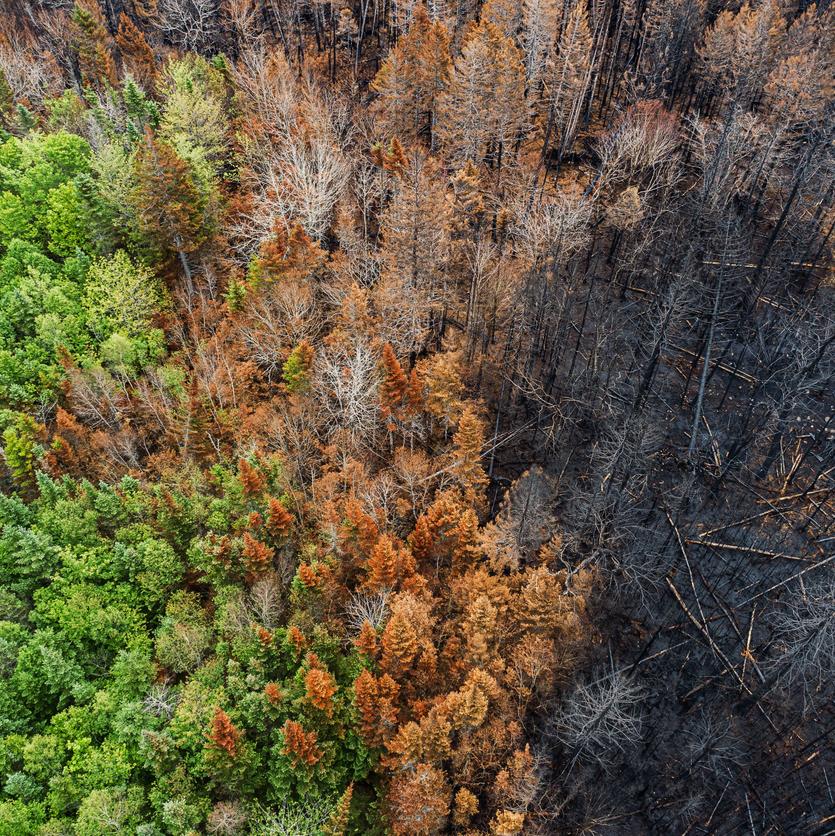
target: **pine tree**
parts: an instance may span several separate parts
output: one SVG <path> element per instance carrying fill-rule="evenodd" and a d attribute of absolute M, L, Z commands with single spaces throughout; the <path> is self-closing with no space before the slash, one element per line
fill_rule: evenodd
<path fill-rule="evenodd" d="M 408 380 L 390 344 L 386 343 L 383 348 L 382 362 L 383 378 L 380 390 L 382 408 L 385 416 L 398 414 L 404 402 L 408 387 Z"/>
<path fill-rule="evenodd" d="M 459 827 L 465 827 L 469 824 L 471 819 L 478 813 L 479 807 L 478 799 L 468 788 L 462 787 L 455 792 L 454 802 L 453 823 Z"/>
<path fill-rule="evenodd" d="M 165 251 L 175 253 L 179 258 L 190 289 L 192 289 L 192 278 L 186 255 L 198 248 L 205 238 L 205 202 L 198 189 L 189 165 L 168 145 L 155 139 L 148 129 L 136 156 L 135 171 L 137 187 L 133 196 L 142 232 L 154 243 Z"/>
<path fill-rule="evenodd" d="M 321 759 L 324 753 L 317 745 L 317 736 L 315 731 L 306 732 L 300 723 L 288 719 L 282 729 L 284 740 L 283 753 L 292 759 L 294 765 L 313 766 Z"/>
<path fill-rule="evenodd" d="M 430 414 L 439 419 L 445 427 L 452 425 L 458 418 L 462 409 L 462 397 L 464 393 L 464 385 L 461 375 L 461 356 L 454 352 L 436 353 L 422 368 L 422 381 L 426 389 L 426 408 Z"/>
<path fill-rule="evenodd" d="M 451 63 L 449 52 L 450 35 L 440 21 L 431 21 L 424 5 L 419 5 L 415 10 L 408 33 L 401 37 L 384 61 L 371 86 L 380 97 L 375 107 L 384 132 L 402 138 L 409 144 L 425 136 L 431 145 L 433 140 L 433 129 L 438 98 L 449 82 Z"/>
<path fill-rule="evenodd" d="M 514 143 L 528 120 L 528 110 L 525 97 L 525 75 L 521 53 L 514 43 L 492 24 L 483 22 L 467 34 L 448 89 L 441 101 L 438 132 L 453 161 L 462 164 L 467 160 L 479 163 L 487 157 L 499 168 L 506 149 Z"/>
<path fill-rule="evenodd" d="M 99 7 L 90 0 L 81 0 L 74 5 L 71 17 L 76 33 L 75 45 L 83 84 L 102 87 L 108 85 L 115 88 L 117 81 L 115 67 L 108 46 L 108 34 Z"/>
<path fill-rule="evenodd" d="M 120 13 L 118 30 L 115 39 L 121 53 L 123 62 L 128 66 L 139 83 L 147 90 L 152 90 L 156 76 L 156 63 L 154 54 L 141 30 L 134 24 L 130 17 L 124 13 Z"/>
<path fill-rule="evenodd" d="M 294 223 L 288 228 L 286 223 L 280 218 L 274 222 L 272 236 L 262 243 L 251 275 L 252 283 L 256 288 L 261 281 L 301 282 L 309 279 L 324 262 L 326 254 L 318 244 L 314 242 L 299 223 Z"/>
<path fill-rule="evenodd" d="M 525 57 L 525 72 L 529 87 L 536 89 L 553 46 L 555 34 L 560 31 L 562 4 L 552 0 L 523 0 L 523 28 L 522 41 Z"/>
<path fill-rule="evenodd" d="M 496 836 L 515 836 L 523 832 L 525 820 L 525 814 L 508 810 L 499 810 L 490 823 L 490 833 Z"/>
<path fill-rule="evenodd" d="M 370 556 L 372 551 L 378 540 L 380 534 L 378 526 L 372 517 L 365 512 L 359 502 L 352 497 L 345 504 L 345 517 L 340 532 L 340 548 L 344 556 L 358 566 L 365 563 Z"/>
<path fill-rule="evenodd" d="M 381 251 L 382 275 L 375 290 L 374 303 L 379 315 L 378 333 L 401 356 L 422 350 L 426 344 L 432 327 L 444 301 L 445 272 L 449 251 L 449 202 L 437 163 L 416 148 L 410 155 L 407 166 L 398 180 L 396 191 L 382 218 L 383 238 Z"/>

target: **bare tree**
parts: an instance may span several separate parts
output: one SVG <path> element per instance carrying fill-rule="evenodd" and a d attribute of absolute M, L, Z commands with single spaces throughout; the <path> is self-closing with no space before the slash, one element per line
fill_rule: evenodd
<path fill-rule="evenodd" d="M 358 592 L 353 595 L 346 609 L 346 620 L 353 633 L 358 634 L 364 623 L 368 622 L 376 630 L 380 630 L 384 626 L 389 614 L 389 599 L 391 594 L 389 590 L 384 589 L 372 594 Z"/>
<path fill-rule="evenodd" d="M 335 346 L 319 354 L 314 365 L 314 389 L 321 407 L 325 434 L 330 437 L 338 430 L 342 430 L 341 437 L 355 447 L 369 444 L 377 431 L 380 417 L 379 399 L 377 393 L 379 382 L 378 357 L 369 344 L 361 339 L 351 344 Z"/>
<path fill-rule="evenodd" d="M 835 579 L 831 576 L 809 585 L 800 585 L 793 594 L 786 595 L 771 619 L 775 632 L 774 641 L 777 652 L 771 665 L 780 672 L 780 677 L 787 686 L 800 685 L 806 698 L 819 691 L 835 677 Z"/>
<path fill-rule="evenodd" d="M 220 7 L 219 0 L 157 0 L 158 17 L 154 20 L 166 38 L 184 50 L 199 52 L 209 48 L 218 28 L 218 18 Z"/>
<path fill-rule="evenodd" d="M 585 684 L 579 684 L 567 695 L 552 722 L 552 731 L 571 755 L 571 768 L 580 760 L 595 763 L 608 772 L 627 750 L 640 739 L 642 723 L 639 707 L 643 700 L 643 690 L 624 673 L 613 670 Z"/>
<path fill-rule="evenodd" d="M 285 606 L 285 584 L 276 572 L 271 572 L 255 581 L 249 590 L 247 596 L 247 606 L 253 620 L 258 624 L 268 629 L 273 629 L 279 626 Z"/>

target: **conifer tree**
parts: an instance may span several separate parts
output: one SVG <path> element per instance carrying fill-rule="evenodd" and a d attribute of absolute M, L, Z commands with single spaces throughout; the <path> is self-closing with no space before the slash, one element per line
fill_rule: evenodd
<path fill-rule="evenodd" d="M 353 794 L 353 784 L 349 784 L 341 796 L 336 808 L 326 823 L 323 828 L 323 836 L 346 836 L 348 829 L 350 817 L 350 811 Z"/>
<path fill-rule="evenodd" d="M 515 141 L 528 119 L 528 109 L 525 98 L 525 75 L 521 53 L 514 43 L 491 23 L 482 22 L 467 34 L 448 89 L 442 99 L 439 121 L 439 134 L 453 161 L 462 165 L 467 159 L 479 163 L 489 156 L 490 162 L 500 169 L 503 155 Z"/>
<path fill-rule="evenodd" d="M 390 344 L 386 343 L 383 348 L 382 361 L 383 379 L 380 389 L 382 407 L 385 415 L 397 415 L 404 402 L 408 387 L 408 380 Z"/>
<path fill-rule="evenodd" d="M 25 497 L 31 498 L 36 490 L 35 470 L 37 434 L 44 428 L 37 424 L 31 416 L 21 413 L 17 413 L 12 423 L 3 432 L 3 454 L 7 466 L 14 482 Z"/>
<path fill-rule="evenodd" d="M 154 54 L 143 33 L 133 22 L 130 17 L 123 12 L 119 17 L 119 25 L 115 40 L 121 53 L 123 62 L 127 65 L 138 82 L 147 90 L 152 90 L 157 71 Z"/>
<path fill-rule="evenodd" d="M 395 587 L 398 577 L 398 556 L 391 538 L 384 533 L 375 545 L 367 564 L 367 586 L 371 592 L 387 589 L 391 590 Z"/>
<path fill-rule="evenodd" d="M 209 742 L 211 746 L 226 753 L 229 758 L 235 758 L 238 753 L 238 749 L 241 737 L 241 733 L 234 725 L 227 714 L 221 708 L 217 708 L 212 720 Z"/>
<path fill-rule="evenodd" d="M 575 0 L 566 20 L 556 51 L 547 62 L 543 78 L 543 95 L 546 106 L 546 119 L 543 155 L 547 155 L 552 147 L 556 149 L 558 161 L 572 143 L 578 126 L 586 93 L 590 82 L 592 39 L 589 27 L 585 0 Z"/>
<path fill-rule="evenodd" d="M 469 496 L 474 500 L 488 480 L 481 463 L 481 454 L 485 441 L 485 428 L 484 423 L 469 404 L 464 407 L 458 422 L 458 427 L 453 437 L 453 458 L 452 471 Z"/>
<path fill-rule="evenodd" d="M 288 718 L 282 729 L 284 743 L 282 753 L 289 756 L 295 765 L 313 766 L 321 759 L 324 753 L 317 745 L 317 736 L 315 731 L 306 732 L 301 724 Z"/>
<path fill-rule="evenodd" d="M 391 785 L 387 798 L 389 809 L 389 822 L 393 832 L 399 836 L 427 836 L 441 831 L 450 811 L 451 791 L 442 771 L 430 765 L 421 763 L 413 770 L 407 770 L 396 776 Z"/>
<path fill-rule="evenodd" d="M 243 458 L 238 461 L 238 476 L 244 491 L 244 495 L 250 497 L 255 497 L 260 495 L 263 491 L 266 484 L 266 477 L 260 470 L 249 463 L 246 459 Z"/>
<path fill-rule="evenodd" d="M 190 289 L 192 289 L 192 274 L 186 256 L 198 248 L 205 238 L 205 201 L 198 188 L 189 165 L 167 144 L 156 139 L 148 129 L 137 153 L 135 165 L 136 187 L 134 200 L 141 228 L 151 241 L 165 251 L 175 253 L 179 258 Z"/>
<path fill-rule="evenodd" d="M 364 669 L 354 682 L 354 702 L 360 716 L 360 728 L 366 744 L 371 747 L 378 747 L 393 734 L 397 724 L 398 714 L 397 702 L 400 690 L 399 685 L 387 674 L 383 674 L 378 680 L 369 670 Z"/>
<path fill-rule="evenodd" d="M 288 356 L 282 367 L 282 376 L 288 391 L 292 394 L 302 393 L 309 388 L 314 356 L 313 346 L 306 340 L 301 340 L 293 349 Z"/>
<path fill-rule="evenodd" d="M 71 17 L 76 33 L 76 46 L 82 83 L 91 86 L 115 86 L 117 82 L 115 67 L 108 46 L 108 35 L 99 7 L 89 0 L 79 0 L 74 6 Z"/>
<path fill-rule="evenodd" d="M 358 650 L 362 654 L 372 661 L 376 660 L 379 650 L 379 643 L 376 631 L 370 622 L 366 619 L 362 625 L 358 636 L 354 643 Z"/>
<path fill-rule="evenodd" d="M 274 497 L 270 497 L 268 501 L 268 514 L 266 522 L 266 527 L 271 536 L 278 538 L 282 538 L 287 536 L 292 528 L 293 518 L 280 501 Z"/>
<path fill-rule="evenodd" d="M 555 34 L 560 31 L 561 5 L 553 0 L 523 0 L 523 35 L 522 40 L 525 57 L 525 73 L 529 87 L 536 88 L 554 44 Z"/>
<path fill-rule="evenodd" d="M 410 144 L 423 137 L 433 144 L 434 125 L 438 99 L 448 84 L 451 66 L 449 51 L 450 36 L 442 22 L 430 19 L 425 7 L 421 4 L 415 9 L 408 33 L 402 36 L 386 58 L 371 85 L 380 97 L 376 106 L 385 133 L 399 137 Z"/>
<path fill-rule="evenodd" d="M 332 717 L 334 709 L 333 698 L 337 691 L 337 685 L 332 675 L 325 670 L 318 667 L 313 667 L 306 674 L 304 679 L 305 689 L 305 697 L 310 704 L 322 712 L 328 717 Z"/>
<path fill-rule="evenodd" d="M 243 536 L 243 548 L 242 553 L 244 560 L 244 564 L 246 571 L 252 575 L 258 575 L 268 570 L 272 561 L 274 554 L 274 550 L 266 544 L 255 538 L 249 532 L 245 532 Z"/>

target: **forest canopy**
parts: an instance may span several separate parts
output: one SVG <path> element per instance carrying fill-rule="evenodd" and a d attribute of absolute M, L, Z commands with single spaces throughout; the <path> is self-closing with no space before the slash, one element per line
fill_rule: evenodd
<path fill-rule="evenodd" d="M 835 418 L 833 5 L 802 0 L 460 0 L 21 0 L 0 12 L 0 833 L 12 836 L 253 836 L 826 833 L 832 828 L 835 763 Z"/>

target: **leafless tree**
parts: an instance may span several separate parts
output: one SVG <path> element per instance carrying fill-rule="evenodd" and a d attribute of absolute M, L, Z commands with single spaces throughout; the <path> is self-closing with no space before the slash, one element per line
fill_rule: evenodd
<path fill-rule="evenodd" d="M 13 37 L 10 41 L 0 42 L 0 69 L 11 91 L 15 101 L 34 106 L 40 106 L 45 98 L 58 92 L 62 86 L 59 69 L 55 62 L 42 55 L 37 54 L 34 50 Z"/>
<path fill-rule="evenodd" d="M 312 287 L 308 284 L 300 282 L 265 282 L 247 293 L 237 330 L 252 359 L 265 371 L 271 380 L 280 378 L 281 368 L 290 350 L 302 340 L 311 338 L 322 327 L 323 321 Z"/>
<path fill-rule="evenodd" d="M 780 671 L 780 677 L 787 687 L 799 685 L 807 699 L 831 682 L 835 672 L 835 581 L 830 572 L 830 577 L 805 585 L 800 585 L 784 597 L 779 607 L 772 615 L 776 653 L 771 666 Z"/>
<path fill-rule="evenodd" d="M 580 760 L 595 763 L 608 772 L 626 751 L 640 739 L 642 725 L 640 708 L 643 698 L 643 689 L 622 672 L 613 670 L 592 679 L 588 684 L 577 684 L 563 701 L 552 723 L 552 731 L 566 748 L 571 757 L 571 768 Z"/>
<path fill-rule="evenodd" d="M 210 46 L 218 28 L 219 0 L 158 0 L 156 23 L 166 38 L 184 50 L 200 52 Z"/>
<path fill-rule="evenodd" d="M 279 626 L 285 606 L 285 585 L 276 572 L 270 572 L 253 583 L 247 594 L 247 602 L 248 610 L 254 622 L 268 629 L 273 629 Z"/>
<path fill-rule="evenodd" d="M 346 619 L 349 627 L 354 634 L 358 634 L 364 623 L 368 621 L 375 630 L 380 630 L 388 619 L 390 591 L 384 589 L 376 593 L 370 594 L 362 592 L 358 592 L 353 595 L 346 609 Z"/>
<path fill-rule="evenodd" d="M 240 803 L 235 801 L 220 801 L 215 804 L 210 813 L 206 825 L 207 832 L 213 836 L 234 836 L 243 832 L 248 818 L 246 811 Z"/>
<path fill-rule="evenodd" d="M 173 716 L 179 701 L 179 696 L 178 692 L 173 690 L 167 683 L 153 685 L 143 701 L 143 707 L 145 711 L 151 714 L 169 719 Z"/>
<path fill-rule="evenodd" d="M 337 345 L 322 352 L 317 356 L 314 366 L 314 385 L 324 420 L 324 431 L 329 437 L 335 430 L 342 430 L 344 438 L 349 439 L 352 445 L 364 445 L 370 442 L 377 431 L 380 413 L 377 391 L 379 383 L 378 357 L 369 344 L 361 339 L 350 345 Z"/>

